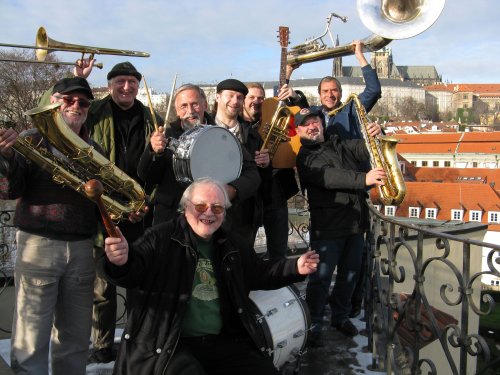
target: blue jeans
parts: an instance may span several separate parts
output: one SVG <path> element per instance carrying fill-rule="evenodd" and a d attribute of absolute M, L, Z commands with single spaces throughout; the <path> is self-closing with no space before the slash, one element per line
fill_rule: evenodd
<path fill-rule="evenodd" d="M 15 270 L 15 305 L 11 346 L 11 366 L 17 374 L 49 374 L 49 346 L 51 351 L 52 367 L 52 375 L 85 375 L 91 327 L 93 289 L 95 272 L 92 251 L 94 238 L 77 241 L 59 241 L 21 231 L 18 231 L 16 236 L 18 246 Z"/>
<path fill-rule="evenodd" d="M 311 248 L 317 252 L 320 257 L 320 261 L 317 272 L 310 275 L 306 290 L 306 298 L 309 308 L 314 331 L 320 331 L 323 325 L 323 317 L 333 273 L 337 267 L 337 275 L 330 302 L 332 310 L 332 324 L 338 324 L 348 319 L 351 308 L 351 298 L 360 272 L 363 250 L 364 234 L 355 234 L 349 236 L 341 237 L 330 240 L 315 240 L 311 241 Z"/>

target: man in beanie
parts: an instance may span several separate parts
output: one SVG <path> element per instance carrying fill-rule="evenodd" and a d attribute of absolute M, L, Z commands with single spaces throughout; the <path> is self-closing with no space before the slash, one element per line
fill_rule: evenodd
<path fill-rule="evenodd" d="M 92 318 L 92 305 L 95 268 L 92 253 L 96 235 L 99 215 L 95 204 L 74 190 L 54 182 L 51 175 L 36 163 L 30 162 L 12 148 L 19 135 L 12 129 L 0 129 L 0 145 L 1 173 L 8 178 L 8 199 L 17 199 L 14 224 L 17 228 L 17 261 L 15 267 L 15 305 L 11 343 L 11 366 L 15 373 L 30 374 L 49 374 L 49 356 L 53 375 L 76 374 L 85 375 Z M 85 78 L 63 78 L 55 84 L 50 96 L 50 103 L 61 103 L 58 109 L 67 125 L 86 142 L 95 147 L 100 147 L 91 141 L 84 126 L 93 95 Z M 55 150 L 34 126 L 19 136 L 31 138 L 31 142 L 51 153 Z"/>
<path fill-rule="evenodd" d="M 154 129 L 152 115 L 149 108 L 136 99 L 142 76 L 130 62 L 122 62 L 115 65 L 107 74 L 109 95 L 94 102 L 90 109 L 88 118 L 85 124 L 92 138 L 102 146 L 108 158 L 129 176 L 139 182 L 147 194 L 151 193 L 153 186 L 147 185 L 137 176 L 137 167 L 142 154 Z M 89 357 L 89 362 L 109 362 L 114 360 L 114 353 L 112 349 L 114 342 L 116 318 L 116 287 L 108 283 L 97 275 L 95 285 L 94 309 L 92 334 L 94 347 Z M 143 221 L 138 217 L 137 222 L 123 221 L 119 224 L 120 229 L 129 242 L 134 242 L 151 223 L 151 218 L 147 214 Z M 75 68 L 75 74 L 86 77 L 90 74 L 94 61 L 79 60 L 81 64 Z M 96 258 L 103 254 L 101 247 L 96 246 Z M 163 124 L 163 120 L 155 113 L 158 124 Z M 128 305 L 130 305 L 130 294 L 127 290 Z"/>
<path fill-rule="evenodd" d="M 307 194 L 310 216 L 310 247 L 320 255 L 319 271 L 309 277 L 306 293 L 312 324 L 312 331 L 309 337 L 309 345 L 315 347 L 323 346 L 322 337 L 323 316 L 333 273 L 337 267 L 337 274 L 330 304 L 332 312 L 331 325 L 348 337 L 352 337 L 358 335 L 358 330 L 349 319 L 351 308 L 351 299 L 361 270 L 364 240 L 364 233 L 368 227 L 368 210 L 366 206 L 367 188 L 384 185 L 385 171 L 381 168 L 375 168 L 367 172 L 358 171 L 358 164 L 369 160 L 369 153 L 362 139 L 342 140 L 337 134 L 325 140 L 320 110 L 313 108 L 305 108 L 295 115 L 295 123 L 302 145 L 297 157 L 297 169 L 302 190 Z"/>

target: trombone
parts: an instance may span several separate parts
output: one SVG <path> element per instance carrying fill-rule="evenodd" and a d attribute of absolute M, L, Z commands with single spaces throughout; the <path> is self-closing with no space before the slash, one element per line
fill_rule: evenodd
<path fill-rule="evenodd" d="M 89 54 L 89 59 L 93 59 L 94 55 L 98 54 L 107 55 L 114 55 L 140 57 L 150 57 L 149 53 L 138 51 L 118 49 L 105 48 L 66 43 L 49 38 L 44 27 L 40 27 L 37 32 L 36 37 L 36 46 L 0 43 L 0 47 L 24 48 L 35 49 L 36 60 L 32 61 L 8 59 L 2 59 L 1 61 L 21 62 L 32 63 L 42 63 L 64 65 L 76 65 L 75 63 L 65 62 L 57 62 L 45 61 L 47 54 L 53 51 L 57 51 L 78 52 L 82 54 L 81 58 L 83 61 L 85 54 Z M 102 69 L 102 64 L 94 64 L 100 69 Z"/>

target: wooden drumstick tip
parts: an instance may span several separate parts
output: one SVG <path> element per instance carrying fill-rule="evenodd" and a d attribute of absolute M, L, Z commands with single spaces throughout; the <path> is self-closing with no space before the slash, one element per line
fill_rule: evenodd
<path fill-rule="evenodd" d="M 85 193 L 89 199 L 96 203 L 100 212 L 105 228 L 108 233 L 110 237 L 120 238 L 114 224 L 102 200 L 102 196 L 104 189 L 102 183 L 98 180 L 92 179 L 87 181 L 84 187 Z"/>
<path fill-rule="evenodd" d="M 89 199 L 94 200 L 102 196 L 104 189 L 102 183 L 98 180 L 94 179 L 91 179 L 85 184 L 84 189 L 86 194 Z"/>

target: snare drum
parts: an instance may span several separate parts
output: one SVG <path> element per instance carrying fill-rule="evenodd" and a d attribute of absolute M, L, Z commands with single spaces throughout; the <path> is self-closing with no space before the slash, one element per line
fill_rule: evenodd
<path fill-rule="evenodd" d="M 275 367 L 279 369 L 286 363 L 293 361 L 302 354 L 306 344 L 308 331 L 311 324 L 309 311 L 304 300 L 295 286 L 291 285 L 277 290 L 262 291 L 262 290 L 250 292 L 250 299 L 254 302 L 256 310 L 256 318 L 263 328 L 267 345 L 267 351 L 272 356 Z"/>
<path fill-rule="evenodd" d="M 206 125 L 197 127 L 188 130 L 182 134 L 176 143 L 178 144 L 174 152 L 173 167 L 177 181 L 185 183 L 190 183 L 195 180 L 202 177 L 210 177 L 223 183 L 228 183 L 238 178 L 240 174 L 242 165 L 242 150 L 239 140 L 228 130 L 222 127 L 216 126 Z"/>

